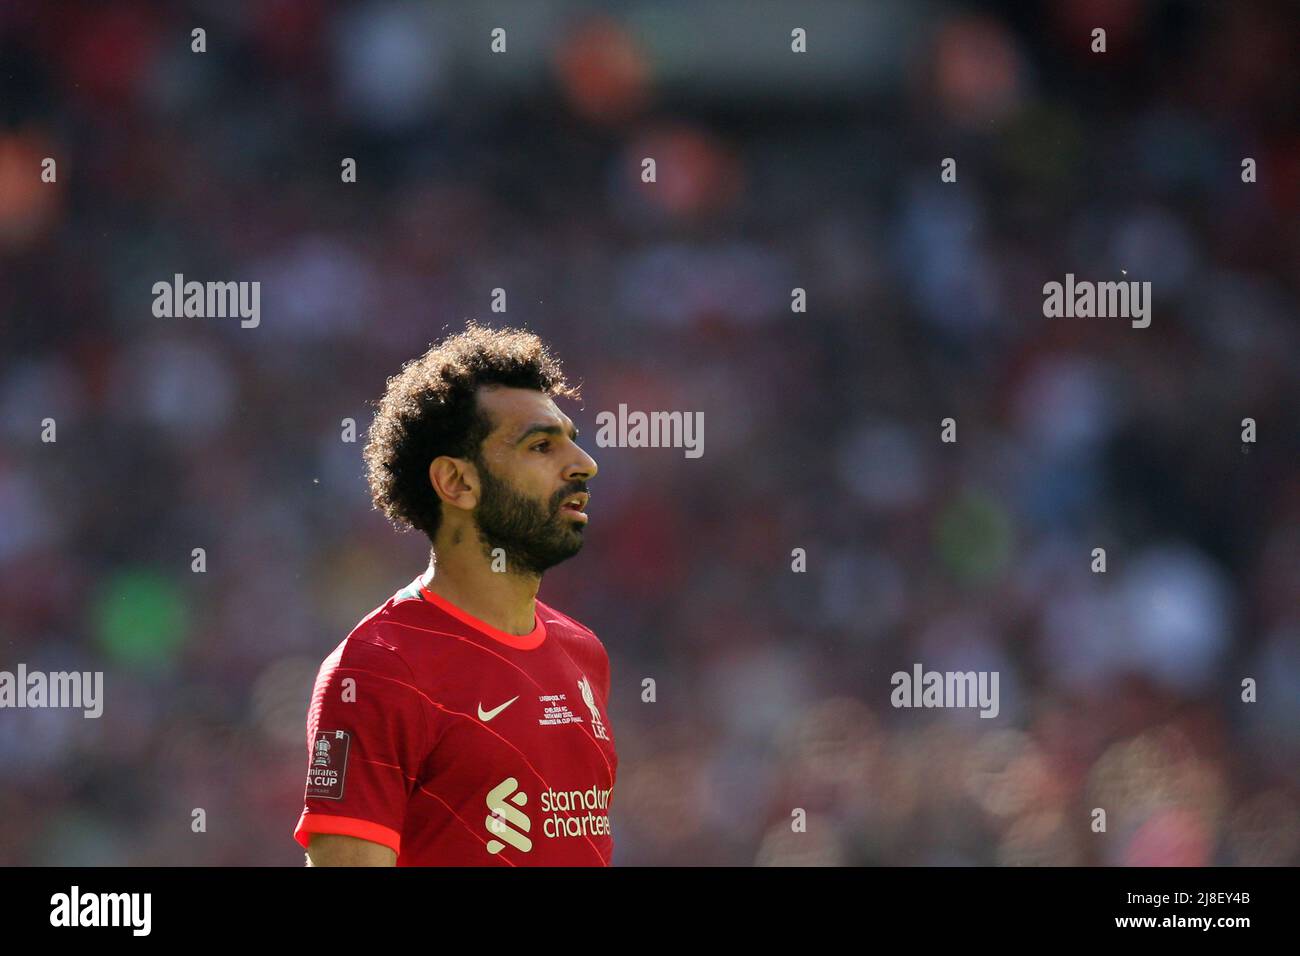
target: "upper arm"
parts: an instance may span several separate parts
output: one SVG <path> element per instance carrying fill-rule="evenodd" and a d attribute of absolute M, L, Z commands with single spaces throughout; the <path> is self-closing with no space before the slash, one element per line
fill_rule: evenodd
<path fill-rule="evenodd" d="M 328 833 L 312 833 L 309 838 L 307 866 L 396 866 L 397 855 L 390 847 L 357 837 Z"/>
<path fill-rule="evenodd" d="M 423 695 L 406 663 L 391 649 L 351 639 L 321 665 L 307 720 L 306 782 L 303 807 L 293 835 L 301 846 L 314 849 L 308 838 L 313 834 L 328 834 L 380 846 L 384 852 L 399 855 L 407 805 L 413 788 L 422 776 L 429 736 Z"/>

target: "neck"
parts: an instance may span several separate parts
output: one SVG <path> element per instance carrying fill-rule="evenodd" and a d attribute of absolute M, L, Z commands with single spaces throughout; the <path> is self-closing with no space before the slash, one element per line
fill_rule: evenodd
<path fill-rule="evenodd" d="M 447 540 L 440 534 L 428 567 L 421 577 L 422 584 L 431 591 L 473 616 L 497 629 L 516 636 L 529 634 L 535 629 L 535 602 L 541 579 L 539 575 L 523 575 L 492 571 L 490 562 L 483 554 L 476 534 L 449 534 Z"/>

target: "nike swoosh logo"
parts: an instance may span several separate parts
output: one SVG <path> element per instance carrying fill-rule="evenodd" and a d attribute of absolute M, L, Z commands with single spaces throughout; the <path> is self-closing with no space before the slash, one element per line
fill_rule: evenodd
<path fill-rule="evenodd" d="M 516 700 L 518 700 L 518 695 L 490 711 L 484 711 L 481 702 L 478 705 L 478 716 L 480 720 L 489 721 L 495 717 Z"/>

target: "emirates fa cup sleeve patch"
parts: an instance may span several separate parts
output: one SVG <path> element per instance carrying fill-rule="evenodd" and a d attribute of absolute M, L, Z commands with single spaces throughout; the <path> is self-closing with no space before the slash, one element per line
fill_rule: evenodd
<path fill-rule="evenodd" d="M 350 738 L 348 732 L 339 731 L 319 731 L 314 744 L 306 786 L 306 796 L 310 798 L 342 799 Z"/>

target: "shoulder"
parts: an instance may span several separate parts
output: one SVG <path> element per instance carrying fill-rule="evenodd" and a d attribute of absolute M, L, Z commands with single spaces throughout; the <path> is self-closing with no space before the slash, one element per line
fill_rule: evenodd
<path fill-rule="evenodd" d="M 559 632 L 575 638 L 581 641 L 587 641 L 603 648 L 603 644 L 593 631 L 572 617 L 539 600 L 537 600 L 538 613 L 546 621 L 549 629 L 554 622 L 559 624 Z"/>
<path fill-rule="evenodd" d="M 609 665 L 608 653 L 603 643 L 592 630 L 570 616 L 538 600 L 538 612 L 548 624 L 548 638 L 555 637 L 573 652 L 579 652 L 584 656 L 580 659 L 607 672 Z"/>
<path fill-rule="evenodd" d="M 392 598 L 363 617 L 324 660 L 320 669 L 321 673 L 360 668 L 385 676 L 410 678 L 413 673 L 403 649 L 404 640 L 403 629 L 389 626 L 406 615 L 398 610 L 400 602 Z"/>
<path fill-rule="evenodd" d="M 309 712 L 309 729 L 328 715 L 334 720 L 346 712 L 349 719 L 363 724 L 391 726 L 405 721 L 410 727 L 422 724 L 426 739 L 428 734 L 428 717 L 422 704 L 426 697 L 412 668 L 399 649 L 377 632 L 373 624 L 363 621 L 323 660 L 318 671 Z"/>

